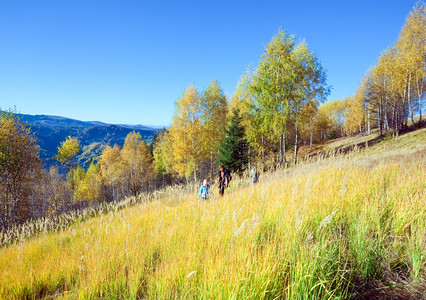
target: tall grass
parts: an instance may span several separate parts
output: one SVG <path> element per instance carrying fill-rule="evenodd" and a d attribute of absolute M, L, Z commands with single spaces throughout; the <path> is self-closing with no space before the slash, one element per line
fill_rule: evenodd
<path fill-rule="evenodd" d="M 214 198 L 206 202 L 199 201 L 194 193 L 168 191 L 156 200 L 117 210 L 76 223 L 55 233 L 44 234 L 0 250 L 0 298 L 26 298 L 53 297 L 93 299 L 168 299 L 173 298 L 196 299 L 338 299 L 357 298 L 382 299 L 384 295 L 403 298 L 422 298 L 426 291 L 426 268 L 425 151 L 415 154 L 381 161 L 359 158 L 329 160 L 263 175 L 259 184 L 250 187 L 243 180 L 226 192 L 224 198 Z M 169 205 L 177 201 L 179 205 Z"/>

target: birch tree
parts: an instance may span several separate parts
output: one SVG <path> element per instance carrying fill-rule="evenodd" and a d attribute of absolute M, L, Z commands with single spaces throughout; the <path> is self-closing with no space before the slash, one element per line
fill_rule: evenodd
<path fill-rule="evenodd" d="M 277 139 L 284 140 L 281 145 L 286 143 L 287 124 L 289 117 L 289 102 L 293 95 L 293 88 L 295 76 L 295 70 L 293 65 L 292 52 L 295 46 L 294 40 L 294 36 L 289 34 L 282 30 L 279 30 L 272 40 L 266 47 L 265 51 L 262 55 L 250 86 L 251 92 L 256 100 L 258 109 L 256 112 L 257 116 L 253 120 L 262 120 L 263 129 L 259 130 L 262 132 L 262 145 L 265 134 L 267 134 L 266 129 L 272 130 L 272 139 L 277 140 Z M 285 162 L 285 148 L 280 146 L 280 158 L 281 162 Z"/>
<path fill-rule="evenodd" d="M 213 166 L 215 159 L 212 159 L 218 155 L 219 145 L 225 136 L 225 129 L 227 121 L 227 117 L 228 107 L 227 100 L 217 80 L 213 79 L 207 88 L 203 93 L 201 99 L 202 111 L 200 116 L 203 127 L 203 158 L 210 158 L 211 177 L 214 173 Z"/>
<path fill-rule="evenodd" d="M 123 167 L 123 174 L 127 188 L 131 195 L 136 196 L 144 189 L 147 190 L 149 181 L 153 178 L 153 174 L 152 157 L 146 144 L 142 139 L 140 133 L 132 132 L 127 135 L 127 136 L 120 154 Z"/>
<path fill-rule="evenodd" d="M 326 83 L 326 77 L 322 67 L 317 58 L 310 50 L 304 41 L 296 44 L 294 40 L 294 36 L 287 33 L 280 29 L 278 34 L 273 37 L 271 42 L 267 46 L 264 53 L 261 58 L 252 82 L 251 89 L 254 96 L 259 105 L 259 110 L 262 116 L 263 121 L 262 123 L 272 130 L 273 138 L 281 138 L 282 142 L 279 145 L 286 145 L 286 139 L 287 125 L 289 121 L 294 122 L 295 131 L 294 140 L 294 164 L 297 160 L 299 131 L 298 127 L 302 119 L 302 111 L 305 106 L 317 107 L 319 103 L 323 102 L 329 93 L 329 88 Z M 280 154 L 281 160 L 285 160 L 285 148 L 280 146 Z"/>
<path fill-rule="evenodd" d="M 202 106 L 200 97 L 194 85 L 190 85 L 176 103 L 176 110 L 170 130 L 170 135 L 173 145 L 173 149 L 174 163 L 173 168 L 180 176 L 184 177 L 188 180 L 192 174 L 195 182 L 197 179 L 198 164 L 203 156 L 203 127 L 201 122 L 202 110 Z"/>
<path fill-rule="evenodd" d="M 424 96 L 426 89 L 426 6 L 424 2 L 418 2 L 408 16 L 401 30 L 396 46 L 397 49 L 404 61 L 405 84 L 407 99 L 410 106 L 410 112 L 411 118 L 414 122 L 414 112 L 416 107 L 419 114 L 419 121 L 422 122 L 422 111 Z"/>

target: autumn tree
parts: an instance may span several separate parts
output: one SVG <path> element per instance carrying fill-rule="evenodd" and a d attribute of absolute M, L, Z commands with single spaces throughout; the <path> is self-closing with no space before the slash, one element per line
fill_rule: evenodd
<path fill-rule="evenodd" d="M 315 117 L 314 126 L 314 133 L 317 137 L 318 141 L 323 141 L 327 140 L 330 136 L 330 132 L 332 128 L 333 121 L 331 117 L 330 111 L 331 107 L 331 102 L 330 101 L 321 105 L 318 109 L 317 113 Z"/>
<path fill-rule="evenodd" d="M 365 109 L 366 111 L 365 102 L 365 83 L 363 82 L 357 89 L 353 97 L 352 96 L 349 100 L 347 111 L 347 117 L 344 128 L 347 133 L 350 134 L 361 133 L 363 130 L 363 126 L 365 123 Z"/>
<path fill-rule="evenodd" d="M 44 198 L 46 202 L 46 206 L 43 210 L 44 215 L 50 216 L 62 213 L 69 207 L 72 202 L 72 193 L 69 188 L 66 182 L 61 175 L 56 167 L 52 167 L 47 171 L 42 180 L 42 193 Z"/>
<path fill-rule="evenodd" d="M 140 133 L 132 132 L 127 135 L 127 136 L 120 154 L 123 165 L 123 175 L 131 195 L 136 196 L 144 189 L 148 189 L 147 183 L 154 177 L 154 172 L 152 164 L 152 157 L 146 144 L 142 139 Z"/>
<path fill-rule="evenodd" d="M 407 18 L 395 45 L 385 50 L 380 56 L 376 65 L 372 67 L 368 74 L 365 89 L 365 96 L 368 112 L 373 112 L 381 134 L 392 131 L 394 135 L 398 135 L 400 130 L 408 126 L 408 120 L 415 124 L 415 115 L 418 114 L 420 123 L 422 118 L 422 114 L 423 100 L 425 91 L 426 65 L 425 52 L 426 54 L 426 8 L 424 2 L 418 2 Z"/>
<path fill-rule="evenodd" d="M 99 201 L 101 200 L 102 192 L 102 183 L 99 164 L 95 164 L 94 162 L 91 162 L 88 167 L 86 171 L 82 168 L 78 166 L 73 173 L 74 187 L 75 185 L 74 193 L 74 197 L 75 201 L 89 201 L 87 202 Z"/>
<path fill-rule="evenodd" d="M 73 198 L 76 203 L 86 199 L 86 195 L 88 194 L 88 188 L 89 188 L 85 183 L 85 177 L 86 173 L 84 169 L 80 166 L 77 166 L 70 175 L 71 176 L 73 177 L 68 180 L 72 180 L 72 186 L 74 187 L 73 192 Z"/>
<path fill-rule="evenodd" d="M 80 150 L 80 144 L 77 138 L 74 138 L 70 136 L 68 136 L 65 141 L 61 142 L 59 147 L 58 148 L 58 154 L 54 158 L 68 167 L 71 167 L 72 163 L 72 160 L 77 154 Z"/>
<path fill-rule="evenodd" d="M 371 105 L 375 112 L 377 117 L 380 129 L 380 133 L 382 134 L 383 130 L 389 131 L 390 127 L 389 117 L 390 107 L 397 104 L 395 96 L 392 92 L 391 87 L 396 84 L 395 81 L 396 78 L 392 74 L 391 68 L 395 68 L 395 54 L 394 49 L 390 48 L 383 52 L 379 58 L 377 65 L 372 68 L 369 84 L 370 91 L 369 92 L 369 97 Z"/>
<path fill-rule="evenodd" d="M 201 122 L 201 117 L 203 113 L 200 96 L 197 91 L 194 85 L 190 85 L 176 103 L 176 110 L 170 130 L 170 135 L 173 145 L 173 151 L 174 163 L 173 168 L 180 176 L 184 176 L 188 180 L 192 174 L 195 182 L 197 178 L 197 172 L 199 163 L 203 156 L 203 126 Z"/>
<path fill-rule="evenodd" d="M 396 44 L 397 51 L 403 62 L 404 67 L 401 71 L 403 72 L 405 93 L 409 107 L 409 113 L 412 120 L 414 123 L 414 114 L 416 107 L 419 114 L 420 123 L 422 120 L 422 111 L 424 95 L 426 88 L 426 7 L 425 2 L 419 1 L 415 6 L 408 16 L 402 28 Z"/>
<path fill-rule="evenodd" d="M 121 160 L 120 149 L 116 144 L 114 147 L 107 146 L 102 153 L 99 160 L 100 172 L 103 181 L 106 185 L 110 191 L 107 193 L 111 195 L 111 200 L 117 200 L 123 195 L 122 190 L 123 161 Z"/>
<path fill-rule="evenodd" d="M 250 112 L 253 101 L 251 93 L 251 85 L 253 78 L 254 70 L 248 68 L 245 74 L 241 77 L 231 98 L 231 101 L 228 106 L 228 117 L 229 119 L 235 109 L 238 109 L 240 112 L 240 114 L 243 118 L 243 122 L 245 122 L 245 116 Z"/>
<path fill-rule="evenodd" d="M 1 112 L 0 115 L 0 228 L 4 228 L 24 221 L 32 217 L 30 196 L 33 188 L 41 173 L 41 164 L 35 139 L 32 134 L 29 126 L 20 122 L 18 117 L 11 112 Z"/>
<path fill-rule="evenodd" d="M 299 133 L 298 126 L 303 121 L 303 116 L 302 112 L 305 106 L 317 107 L 319 103 L 323 102 L 329 93 L 329 88 L 326 83 L 326 77 L 322 67 L 317 58 L 310 50 L 305 42 L 295 43 L 293 35 L 290 35 L 280 29 L 278 34 L 273 37 L 272 41 L 268 44 L 264 53 L 260 61 L 252 82 L 252 91 L 259 105 L 259 110 L 262 117 L 262 123 L 272 130 L 272 133 L 275 138 L 281 137 L 280 148 L 280 156 L 282 161 L 284 157 L 287 127 L 289 121 L 294 122 L 295 134 L 294 136 L 295 140 L 294 162 L 297 162 L 298 143 Z"/>
<path fill-rule="evenodd" d="M 318 108 L 317 103 L 315 102 L 309 102 L 308 104 L 302 107 L 300 114 L 300 118 L 301 122 L 300 127 L 300 133 L 304 140 L 306 145 L 306 140 L 309 140 L 309 145 L 311 150 L 313 146 L 314 136 L 315 118 L 317 114 Z"/>
<path fill-rule="evenodd" d="M 411 103 L 409 94 L 407 93 L 409 90 L 406 84 L 407 80 L 404 63 L 396 47 L 392 47 L 381 53 L 377 63 L 372 69 L 369 75 L 367 89 L 368 87 L 368 96 L 370 107 L 374 112 L 379 126 L 380 133 L 393 131 L 394 134 L 398 135 L 399 131 L 406 125 L 409 115 Z"/>
<path fill-rule="evenodd" d="M 321 105 L 318 109 L 317 114 L 315 118 L 315 129 L 316 133 L 319 137 L 319 141 L 324 141 L 330 139 L 346 136 L 346 132 L 345 130 L 348 116 L 348 112 L 352 101 L 352 97 L 348 97 L 342 100 L 338 99 L 329 101 Z"/>
<path fill-rule="evenodd" d="M 251 92 L 257 102 L 257 106 L 254 110 L 255 115 L 252 119 L 261 126 L 260 130 L 262 133 L 262 147 L 264 147 L 264 138 L 268 135 L 268 130 L 271 130 L 273 140 L 280 139 L 280 153 L 281 161 L 285 161 L 285 149 L 287 125 L 290 115 L 289 106 L 289 102 L 293 95 L 293 83 L 295 76 L 295 70 L 291 56 L 295 45 L 294 36 L 287 33 L 280 29 L 278 34 L 273 37 L 271 42 L 266 47 L 265 51 L 262 55 L 257 68 L 250 85 Z"/>
<path fill-rule="evenodd" d="M 319 104 L 325 101 L 326 97 L 331 92 L 326 82 L 326 75 L 320 63 L 317 58 L 308 47 L 306 43 L 302 40 L 294 49 L 293 54 L 292 52 L 296 71 L 296 78 L 293 84 L 293 94 L 289 102 L 289 107 L 290 113 L 295 125 L 295 140 L 294 161 L 295 165 L 297 161 L 298 145 L 298 124 L 303 122 L 305 120 L 309 120 L 314 113 Z"/>
<path fill-rule="evenodd" d="M 201 106 L 202 113 L 200 117 L 203 130 L 202 138 L 204 139 L 203 144 L 203 157 L 205 158 L 210 157 L 210 168 L 213 176 L 213 156 L 216 157 L 219 149 L 219 145 L 225 135 L 224 129 L 227 122 L 227 115 L 228 107 L 227 100 L 217 80 L 213 79 L 207 88 L 203 93 L 201 99 Z"/>
<path fill-rule="evenodd" d="M 174 162 L 173 157 L 173 145 L 170 136 L 169 132 L 166 130 L 162 130 L 158 135 L 154 144 L 153 157 L 153 161 L 155 169 L 157 174 L 163 176 L 166 174 L 173 174 L 173 166 Z"/>

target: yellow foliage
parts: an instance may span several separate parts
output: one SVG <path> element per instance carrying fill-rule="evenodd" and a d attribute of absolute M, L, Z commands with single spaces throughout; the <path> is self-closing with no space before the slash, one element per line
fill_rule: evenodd
<path fill-rule="evenodd" d="M 219 145 L 225 135 L 224 129 L 226 125 L 228 108 L 227 100 L 218 82 L 214 78 L 210 83 L 208 87 L 204 92 L 201 98 L 202 111 L 201 120 L 203 127 L 203 157 L 209 157 L 210 153 L 217 153 L 219 149 Z"/>
<path fill-rule="evenodd" d="M 103 178 L 107 183 L 112 185 L 116 183 L 121 175 L 122 171 L 121 163 L 120 150 L 118 146 L 114 144 L 114 147 L 107 146 L 102 153 L 99 160 L 100 170 L 101 174 Z"/>
<path fill-rule="evenodd" d="M 350 98 L 346 121 L 345 124 L 345 131 L 349 134 L 353 134 L 362 131 L 362 126 L 364 122 L 365 112 L 364 113 L 365 94 L 364 96 L 365 90 L 365 85 L 361 85 L 357 90 L 354 96 Z"/>
<path fill-rule="evenodd" d="M 117 197 L 130 194 L 136 196 L 145 188 L 149 180 L 153 179 L 154 173 L 152 163 L 152 156 L 146 144 L 139 133 L 132 132 L 127 135 L 122 150 L 117 145 L 105 148 L 99 160 L 100 171 L 100 175 L 105 182 L 111 187 L 113 200 L 119 199 Z"/>
<path fill-rule="evenodd" d="M 176 104 L 176 111 L 170 131 L 170 137 L 173 143 L 173 148 L 174 164 L 173 169 L 181 176 L 185 176 L 187 179 L 193 172 L 195 180 L 198 163 L 203 156 L 203 150 L 202 145 L 204 139 L 203 134 L 205 133 L 201 123 L 202 109 L 200 101 L 200 97 L 196 89 L 192 84 L 186 90 L 181 98 L 179 98 Z"/>
<path fill-rule="evenodd" d="M 132 132 L 126 137 L 123 148 L 120 153 L 123 169 L 123 174 L 127 184 L 129 187 L 131 192 L 135 197 L 139 194 L 143 187 L 149 180 L 153 178 L 152 158 L 146 144 L 139 133 Z"/>
<path fill-rule="evenodd" d="M 158 141 L 155 146 L 153 153 L 154 164 L 156 168 L 157 173 L 159 174 L 172 173 L 173 171 L 174 158 L 173 155 L 173 145 L 170 136 L 169 132 L 164 131 L 159 134 Z"/>
<path fill-rule="evenodd" d="M 63 143 L 62 141 L 59 148 L 58 146 L 58 153 L 55 157 L 59 162 L 64 163 L 68 163 L 80 150 L 80 144 L 77 138 L 74 138 L 70 136 L 69 135 Z"/>
<path fill-rule="evenodd" d="M 4 228 L 26 220 L 32 217 L 31 209 L 35 202 L 31 195 L 35 189 L 36 181 L 41 174 L 41 163 L 38 153 L 38 147 L 29 126 L 20 122 L 19 118 L 11 112 L 2 112 L 0 109 L 0 228 Z"/>
<path fill-rule="evenodd" d="M 101 201 L 101 186 L 102 182 L 99 165 L 92 162 L 86 171 L 80 167 L 78 167 L 73 171 L 74 189 L 74 200 L 77 201 L 83 200 L 92 201 Z"/>

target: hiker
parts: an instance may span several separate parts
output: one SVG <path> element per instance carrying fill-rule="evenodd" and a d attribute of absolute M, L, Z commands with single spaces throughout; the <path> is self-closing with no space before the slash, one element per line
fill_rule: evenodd
<path fill-rule="evenodd" d="M 252 168 L 250 172 L 253 177 L 253 184 L 256 184 L 258 181 L 259 177 L 257 172 L 255 168 Z"/>
<path fill-rule="evenodd" d="M 208 183 L 206 179 L 205 178 L 199 192 L 198 198 L 201 198 L 203 200 L 207 200 L 209 198 L 209 194 L 212 195 L 214 194 L 211 192 L 209 192 L 210 186 Z"/>
<path fill-rule="evenodd" d="M 219 187 L 219 192 L 220 196 L 223 196 L 224 194 L 224 189 L 228 187 L 231 180 L 232 180 L 231 171 L 227 168 L 220 164 L 218 173 L 219 179 L 219 183 L 218 181 Z"/>

